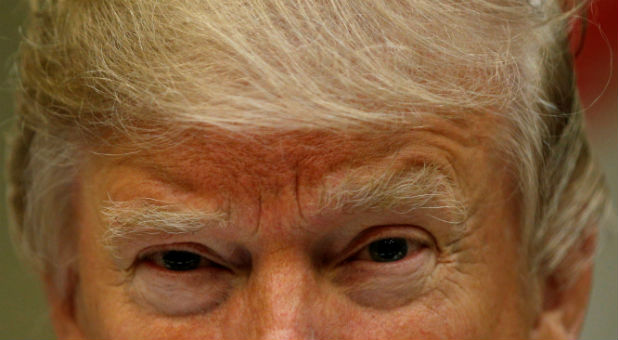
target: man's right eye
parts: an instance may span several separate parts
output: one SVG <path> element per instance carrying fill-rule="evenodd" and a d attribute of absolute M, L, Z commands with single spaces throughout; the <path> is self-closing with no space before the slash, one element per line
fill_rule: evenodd
<path fill-rule="evenodd" d="M 222 268 L 224 267 L 210 260 L 206 257 L 202 255 L 199 251 L 182 247 L 178 247 L 174 249 L 164 249 L 151 252 L 142 257 L 141 256 L 141 261 L 145 262 L 160 269 L 175 272 L 188 272 L 207 267 Z"/>
<path fill-rule="evenodd" d="M 168 315 L 183 315 L 207 312 L 225 301 L 232 287 L 234 273 L 226 266 L 220 264 L 222 260 L 215 262 L 210 258 L 218 260 L 218 256 L 202 245 L 193 243 L 176 243 L 152 247 L 146 250 L 137 259 L 134 265 L 133 282 L 134 291 L 139 293 L 134 296 L 135 300 L 147 306 L 153 307 L 156 311 Z"/>

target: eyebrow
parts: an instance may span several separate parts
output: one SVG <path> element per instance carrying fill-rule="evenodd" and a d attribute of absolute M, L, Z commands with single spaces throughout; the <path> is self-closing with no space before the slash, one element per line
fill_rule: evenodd
<path fill-rule="evenodd" d="M 437 167 L 429 164 L 424 163 L 420 165 L 414 164 L 395 170 L 391 167 L 371 168 L 359 168 L 347 173 L 338 183 L 322 191 L 319 205 L 322 210 L 342 211 L 352 213 L 359 211 L 387 211 L 402 214 L 407 214 L 420 210 L 435 210 L 433 217 L 449 224 L 458 225 L 464 223 L 468 216 L 467 206 L 458 196 L 458 189 L 453 180 Z"/>
<path fill-rule="evenodd" d="M 229 225 L 229 213 L 221 210 L 214 210 L 210 211 L 189 209 L 179 204 L 148 198 L 127 201 L 115 201 L 111 199 L 104 201 L 101 213 L 107 226 L 103 239 L 105 246 L 115 253 L 118 244 L 125 240 L 131 240 L 141 237 L 152 236 L 196 233 L 207 228 L 223 228 Z"/>
<path fill-rule="evenodd" d="M 389 166 L 377 168 L 361 167 L 349 171 L 333 185 L 324 184 L 318 194 L 318 213 L 326 211 L 339 211 L 351 214 L 362 212 L 391 212 L 401 214 L 408 214 L 418 211 L 422 211 L 434 218 L 453 225 L 461 226 L 467 217 L 466 205 L 457 196 L 457 189 L 452 179 L 437 167 L 423 163 L 412 165 L 397 169 Z M 104 244 L 112 253 L 116 253 L 119 244 L 125 241 L 149 236 L 178 235 L 196 233 L 208 228 L 224 228 L 230 225 L 230 211 L 217 210 L 187 209 L 185 205 L 149 198 L 127 201 L 114 201 L 110 199 L 104 201 L 101 211 L 107 226 L 104 236 Z"/>

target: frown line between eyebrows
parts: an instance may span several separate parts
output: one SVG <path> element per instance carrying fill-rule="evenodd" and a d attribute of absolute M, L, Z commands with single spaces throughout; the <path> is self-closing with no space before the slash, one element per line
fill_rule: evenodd
<path fill-rule="evenodd" d="M 390 166 L 374 169 L 364 167 L 349 171 L 333 185 L 326 183 L 319 189 L 317 215 L 327 211 L 348 214 L 371 212 L 403 214 L 410 214 L 419 211 L 435 219 L 453 225 L 455 233 L 463 230 L 467 214 L 467 207 L 458 197 L 457 190 L 451 178 L 437 167 L 426 164 L 419 164 L 396 168 Z M 115 201 L 110 198 L 103 202 L 101 212 L 106 228 L 103 238 L 103 245 L 116 255 L 121 244 L 149 236 L 187 235 L 213 228 L 226 228 L 231 224 L 229 211 L 189 209 L 181 204 L 147 198 L 125 201 Z"/>

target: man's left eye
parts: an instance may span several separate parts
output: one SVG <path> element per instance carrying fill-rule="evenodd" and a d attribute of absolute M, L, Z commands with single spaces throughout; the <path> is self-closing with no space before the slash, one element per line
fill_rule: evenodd
<path fill-rule="evenodd" d="M 417 253 L 427 247 L 427 245 L 421 241 L 400 237 L 390 237 L 386 238 L 381 238 L 366 245 L 349 260 L 387 263 L 400 261 Z"/>

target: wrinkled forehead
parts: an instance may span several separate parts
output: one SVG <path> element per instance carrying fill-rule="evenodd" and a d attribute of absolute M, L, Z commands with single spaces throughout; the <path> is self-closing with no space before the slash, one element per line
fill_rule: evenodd
<path fill-rule="evenodd" d="M 318 181 L 325 175 L 336 171 L 342 167 L 354 168 L 366 164 L 374 163 L 398 152 L 406 144 L 407 139 L 404 133 L 392 135 L 377 133 L 330 132 L 317 130 L 279 131 L 247 135 L 222 131 L 212 132 L 197 130 L 190 130 L 185 133 L 181 142 L 177 144 L 170 144 L 162 148 L 145 148 L 126 161 L 130 164 L 145 167 L 152 172 L 158 172 L 173 181 L 191 187 L 195 186 L 188 181 L 207 183 L 211 186 L 236 186 L 274 188 L 284 186 L 296 177 L 301 177 L 306 182 Z"/>
<path fill-rule="evenodd" d="M 198 127 L 184 130 L 173 139 L 159 139 L 154 143 L 133 143 L 126 140 L 99 154 L 99 159 L 109 164 L 141 169 L 166 181 L 178 184 L 186 190 L 220 193 L 233 191 L 272 192 L 291 184 L 304 186 L 323 185 L 326 178 L 333 175 L 361 169 L 356 173 L 371 177 L 390 176 L 413 167 L 420 168 L 438 168 L 447 173 L 468 167 L 465 157 L 476 148 L 493 152 L 500 125 L 495 116 L 468 115 L 465 119 L 433 116 L 419 119 L 413 124 L 385 129 L 374 128 L 356 129 L 309 129 L 289 130 L 283 129 L 235 131 Z M 458 174 L 446 174 L 454 178 Z"/>

